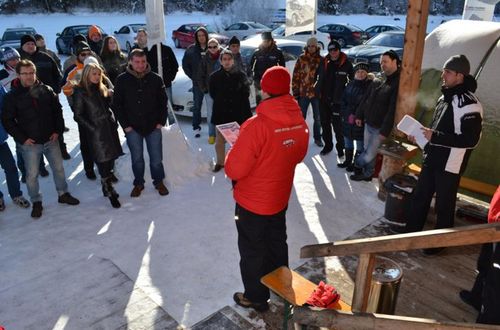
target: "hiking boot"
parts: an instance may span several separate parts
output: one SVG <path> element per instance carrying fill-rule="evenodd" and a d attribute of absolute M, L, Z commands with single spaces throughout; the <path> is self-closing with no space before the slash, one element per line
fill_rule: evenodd
<path fill-rule="evenodd" d="M 332 147 L 325 147 L 321 150 L 320 155 L 326 155 L 330 153 L 333 149 Z"/>
<path fill-rule="evenodd" d="M 45 177 L 49 176 L 49 174 L 48 170 L 44 167 L 40 169 L 39 172 L 39 173 L 41 177 Z"/>
<path fill-rule="evenodd" d="M 350 179 L 354 181 L 365 181 L 369 182 L 372 181 L 372 176 L 365 176 L 365 175 L 361 173 L 362 174 L 356 174 L 350 175 Z"/>
<path fill-rule="evenodd" d="M 6 207 L 5 204 L 4 199 L 2 198 L 0 198 L 0 211 L 4 211 Z"/>
<path fill-rule="evenodd" d="M 72 158 L 71 157 L 69 153 L 68 154 L 67 150 L 62 150 L 61 153 L 62 157 L 64 160 L 68 160 Z"/>
<path fill-rule="evenodd" d="M 216 164 L 215 164 L 212 171 L 215 173 L 219 172 L 223 167 L 224 169 L 224 165 Z"/>
<path fill-rule="evenodd" d="M 14 204 L 18 205 L 20 207 L 24 208 L 28 208 L 30 206 L 30 202 L 27 200 L 22 196 L 16 196 L 18 197 L 14 197 L 13 200 Z"/>
<path fill-rule="evenodd" d="M 197 129 L 193 129 L 195 134 L 194 137 L 196 138 L 200 138 L 201 136 L 201 128 L 195 128 Z"/>
<path fill-rule="evenodd" d="M 317 145 L 315 146 L 322 147 L 324 146 L 324 144 L 321 139 L 317 139 L 313 142 Z"/>
<path fill-rule="evenodd" d="M 209 144 L 213 145 L 215 142 L 215 136 L 209 136 L 208 141 Z"/>
<path fill-rule="evenodd" d="M 111 174 L 109 178 L 109 180 L 113 183 L 117 183 L 119 180 L 112 171 Z"/>
<path fill-rule="evenodd" d="M 352 166 L 353 156 L 353 150 L 351 149 L 346 149 L 345 152 L 345 158 L 344 162 L 340 163 L 337 164 L 337 167 L 342 168 L 348 168 L 346 167 Z"/>
<path fill-rule="evenodd" d="M 144 190 L 144 186 L 142 185 L 135 185 L 130 194 L 130 196 L 135 198 L 140 196 L 142 191 Z"/>
<path fill-rule="evenodd" d="M 268 310 L 270 305 L 266 302 L 258 303 L 254 303 L 244 297 L 244 294 L 240 292 L 236 292 L 233 296 L 233 299 L 237 305 L 238 305 L 245 308 L 252 308 L 255 310 L 259 312 L 264 312 Z"/>
<path fill-rule="evenodd" d="M 164 184 L 165 183 L 161 182 L 157 184 L 156 183 L 155 187 L 158 191 L 161 196 L 165 196 L 169 194 L 169 192 L 167 188 Z"/>
<path fill-rule="evenodd" d="M 481 309 L 481 303 L 479 299 L 475 299 L 471 291 L 466 290 L 462 290 L 459 292 L 459 296 L 462 301 L 467 304 L 473 307 L 474 308 L 478 311 L 482 310 Z"/>
<path fill-rule="evenodd" d="M 79 200 L 74 197 L 68 192 L 65 193 L 59 196 L 58 201 L 59 203 L 64 204 L 73 205 L 77 205 L 80 203 Z"/>
<path fill-rule="evenodd" d="M 93 169 L 89 171 L 86 171 L 85 176 L 86 174 L 86 177 L 90 180 L 96 180 L 96 178 L 97 178 L 94 170 Z"/>
<path fill-rule="evenodd" d="M 42 216 L 42 212 L 43 208 L 42 203 L 41 201 L 36 201 L 38 202 L 34 202 L 33 205 L 31 215 L 31 217 L 35 218 L 39 218 Z"/>

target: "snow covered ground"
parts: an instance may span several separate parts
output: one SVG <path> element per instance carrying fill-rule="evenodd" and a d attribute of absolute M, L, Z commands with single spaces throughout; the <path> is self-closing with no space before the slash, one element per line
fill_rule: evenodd
<path fill-rule="evenodd" d="M 92 289 L 84 284 L 86 279 L 97 276 L 91 266 L 93 260 L 109 260 L 152 300 L 163 307 L 179 324 L 191 326 L 226 305 L 233 306 L 232 293 L 242 289 L 238 265 L 239 260 L 233 216 L 234 206 L 230 182 L 223 173 L 211 174 L 208 165 L 215 152 L 203 134 L 201 139 L 193 139 L 189 119 L 179 119 L 180 126 L 186 134 L 187 141 L 174 129 L 165 129 L 164 144 L 167 181 L 171 194 L 161 198 L 151 185 L 148 170 L 146 174 L 146 189 L 139 199 L 129 198 L 133 179 L 128 151 L 124 143 L 126 155 L 117 162 L 118 183 L 117 190 L 121 195 L 122 208 L 115 211 L 101 194 L 99 182 L 86 180 L 79 151 L 77 128 L 65 98 L 61 96 L 66 124 L 71 130 L 64 135 L 72 159 L 65 162 L 70 191 L 82 201 L 79 206 L 58 205 L 52 177 L 40 178 L 45 211 L 41 219 L 33 221 L 28 210 L 20 209 L 13 205 L 8 197 L 4 175 L 0 172 L 0 188 L 6 196 L 7 209 L 0 213 L 0 295 L 2 302 L 0 309 L 0 324 L 9 329 L 75 329 L 90 328 L 93 320 L 88 306 L 79 304 L 79 299 Z M 291 267 L 295 268 L 305 261 L 299 258 L 299 249 L 304 245 L 343 239 L 382 216 L 384 204 L 376 199 L 377 183 L 350 182 L 346 172 L 336 167 L 337 160 L 335 153 L 322 158 L 312 140 L 306 160 L 297 167 L 296 177 L 287 215 L 290 258 Z M 84 23 L 98 24 L 110 33 L 126 23 L 145 22 L 143 15 L 83 14 L 74 15 L 32 15 L 0 16 L 0 32 L 9 27 L 32 26 L 45 36 L 49 48 L 55 49 L 55 34 L 68 25 Z M 405 16 L 396 22 L 390 17 L 359 16 L 319 16 L 318 25 L 330 22 L 350 22 L 364 28 L 377 23 L 396 23 L 404 26 Z M 217 17 L 200 13 L 176 13 L 166 17 L 167 36 L 183 22 L 211 22 Z M 428 30 L 432 30 L 444 18 L 430 17 Z M 77 265 L 87 265 L 90 272 L 70 271 Z M 129 312 L 126 306 L 123 311 L 123 319 L 130 323 Z M 180 62 L 184 50 L 174 50 Z M 126 298 L 131 302 L 136 298 L 131 292 Z M 169 38 L 166 43 L 173 47 Z"/>

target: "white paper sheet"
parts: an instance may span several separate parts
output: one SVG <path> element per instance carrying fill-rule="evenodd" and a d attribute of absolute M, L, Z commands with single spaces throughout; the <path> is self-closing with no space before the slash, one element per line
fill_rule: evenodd
<path fill-rule="evenodd" d="M 424 135 L 422 130 L 423 126 L 422 124 L 412 117 L 406 114 L 402 119 L 397 125 L 398 129 L 408 135 L 411 135 L 415 137 L 418 146 L 423 149 L 428 142 Z"/>

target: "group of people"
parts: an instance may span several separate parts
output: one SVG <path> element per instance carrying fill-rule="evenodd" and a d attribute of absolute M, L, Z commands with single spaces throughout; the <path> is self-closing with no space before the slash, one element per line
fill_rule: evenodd
<path fill-rule="evenodd" d="M 1 164 L 5 171 L 10 195 L 16 205 L 27 208 L 31 205 L 22 195 L 19 182 L 18 170 L 6 140 L 8 132 L 16 142 L 17 161 L 32 204 L 31 216 L 36 219 L 42 216 L 43 206 L 37 175 L 48 176 L 43 159 L 44 155 L 52 170 L 59 203 L 77 205 L 80 201 L 69 193 L 62 160 L 70 158 L 63 140 L 65 126 L 58 95 L 62 90 L 67 98 L 79 130 L 80 146 L 86 177 L 91 180 L 97 179 L 94 169 L 96 164 L 100 177 L 103 195 L 108 197 L 113 208 L 120 208 L 119 195 L 112 185 L 118 181 L 114 171 L 114 161 L 123 154 L 118 135 L 118 123 L 123 128 L 131 155 L 134 179 L 131 197 L 139 197 L 144 187 L 145 164 L 143 154 L 143 144 L 145 140 L 148 149 L 153 185 L 160 195 L 166 196 L 169 192 L 163 181 L 165 176 L 162 160 L 162 146 L 161 129 L 167 122 L 168 89 L 178 70 L 178 64 L 170 47 L 163 45 L 161 50 L 162 72 L 158 74 L 152 71 L 159 68 L 156 47 L 148 48 L 146 30 L 139 30 L 138 41 L 128 56 L 121 52 L 119 42 L 112 35 L 102 39 L 102 33 L 97 26 L 91 26 L 87 36 L 75 35 L 71 48 L 74 52 L 61 67 L 61 62 L 55 53 L 46 48 L 42 35 L 25 35 L 20 38 L 21 49 L 3 48 L 0 57 L 4 67 L 0 72 L 0 100 L 1 120 L 0 129 L 1 149 Z M 0 210 L 5 210 L 5 202 L 0 191 Z"/>

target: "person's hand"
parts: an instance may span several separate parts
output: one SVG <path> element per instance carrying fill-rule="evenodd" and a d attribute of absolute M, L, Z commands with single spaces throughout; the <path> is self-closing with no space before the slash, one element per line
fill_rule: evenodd
<path fill-rule="evenodd" d="M 133 128 L 129 126 L 129 127 L 124 128 L 125 133 L 129 133 L 129 132 L 133 131 Z"/>
<path fill-rule="evenodd" d="M 163 126 L 164 125 L 158 124 L 156 125 L 156 129 L 161 129 Z"/>
<path fill-rule="evenodd" d="M 425 138 L 429 141 L 431 140 L 432 135 L 434 131 L 431 129 L 424 127 L 421 128 L 421 129 Z"/>
<path fill-rule="evenodd" d="M 360 119 L 355 119 L 355 122 L 356 126 L 361 127 L 363 125 L 363 121 Z"/>
<path fill-rule="evenodd" d="M 408 135 L 407 140 L 408 138 L 408 141 L 414 144 L 416 144 L 416 140 L 415 136 L 411 135 Z"/>
<path fill-rule="evenodd" d="M 35 144 L 35 140 L 34 140 L 30 138 L 28 138 L 24 143 L 24 145 L 33 145 Z"/>
<path fill-rule="evenodd" d="M 58 133 L 53 133 L 49 138 L 50 142 L 51 140 L 52 142 L 57 140 L 59 135 Z"/>

